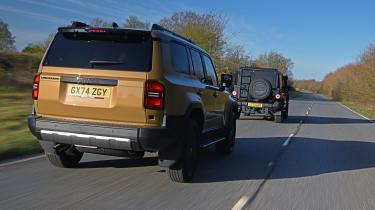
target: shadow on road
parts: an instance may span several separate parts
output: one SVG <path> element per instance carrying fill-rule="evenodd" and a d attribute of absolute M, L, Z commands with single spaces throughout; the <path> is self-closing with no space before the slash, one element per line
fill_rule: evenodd
<path fill-rule="evenodd" d="M 312 176 L 329 173 L 362 169 L 375 167 L 375 143 L 356 141 L 342 141 L 308 138 L 300 138 L 298 137 L 293 139 L 291 143 L 276 162 L 276 169 L 272 174 L 270 179 L 294 178 Z M 222 182 L 229 181 L 249 180 L 264 179 L 271 168 L 267 164 L 275 158 L 282 147 L 282 143 L 281 138 L 238 138 L 236 144 L 236 148 L 234 152 L 231 156 L 223 157 L 216 154 L 212 150 L 203 152 L 201 156 L 201 162 L 197 171 L 195 182 L 200 183 Z"/>
<path fill-rule="evenodd" d="M 303 116 L 289 116 L 287 121 L 286 121 L 282 123 L 291 124 L 298 124 L 302 119 L 304 124 L 363 124 L 374 123 L 374 121 L 370 121 L 365 119 L 355 118 L 351 118 L 331 117 L 309 116 L 307 117 Z M 267 120 L 262 118 L 256 117 L 244 117 L 239 120 L 247 121 L 257 121 L 262 120 L 260 121 L 265 121 Z"/>
<path fill-rule="evenodd" d="M 270 137 L 268 138 L 237 138 L 235 149 L 232 155 L 226 156 L 218 155 L 213 148 L 208 149 L 201 151 L 195 178 L 193 183 L 205 183 L 264 179 L 267 175 L 270 169 L 269 163 L 276 160 L 276 167 L 269 179 L 279 179 L 305 177 L 337 172 L 356 170 L 375 167 L 375 143 L 360 141 L 333 140 L 296 137 L 292 140 L 289 146 L 284 151 L 282 145 L 286 137 Z M 79 168 L 125 168 L 155 166 L 157 165 L 157 157 L 147 157 L 142 159 L 115 159 L 91 161 L 80 163 Z"/>
<path fill-rule="evenodd" d="M 355 118 L 350 118 L 330 117 L 310 116 L 309 117 L 308 115 L 307 120 L 304 120 L 303 124 L 360 124 L 373 123 L 373 122 L 368 120 Z M 303 118 L 303 116 L 289 116 L 288 120 L 284 123 L 292 123 L 290 124 L 299 123 Z"/>
<path fill-rule="evenodd" d="M 78 167 L 79 168 L 125 168 L 138 167 L 153 166 L 158 164 L 158 160 L 157 157 L 144 157 L 146 158 L 136 159 L 126 159 L 128 158 L 120 159 L 101 160 L 95 161 L 81 162 Z"/>

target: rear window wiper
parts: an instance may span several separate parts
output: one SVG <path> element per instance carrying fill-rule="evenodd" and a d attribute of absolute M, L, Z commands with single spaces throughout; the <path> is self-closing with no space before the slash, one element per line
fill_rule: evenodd
<path fill-rule="evenodd" d="M 91 66 L 91 67 L 98 66 L 102 66 L 115 65 L 119 65 L 123 64 L 123 62 L 115 61 L 102 61 L 93 60 L 89 61 L 89 62 Z"/>

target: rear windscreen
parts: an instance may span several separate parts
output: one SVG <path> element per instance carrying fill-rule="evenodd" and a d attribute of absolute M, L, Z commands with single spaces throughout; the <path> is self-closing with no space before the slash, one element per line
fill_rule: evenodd
<path fill-rule="evenodd" d="M 138 71 L 147 71 L 151 69 L 152 41 L 151 36 L 149 32 L 145 32 L 133 31 L 135 32 L 119 33 L 58 33 L 50 47 L 45 59 L 42 65 L 49 66 L 79 68 L 90 68 Z"/>

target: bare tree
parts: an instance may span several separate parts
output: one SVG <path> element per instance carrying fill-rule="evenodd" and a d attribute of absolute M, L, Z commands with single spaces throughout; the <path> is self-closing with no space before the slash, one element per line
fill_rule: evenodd
<path fill-rule="evenodd" d="M 126 28 L 135 28 L 144 29 L 148 29 L 150 28 L 150 24 L 151 23 L 142 21 L 136 16 L 129 16 L 125 21 L 123 25 Z"/>
<path fill-rule="evenodd" d="M 44 54 L 52 40 L 53 40 L 55 34 L 50 34 L 47 38 L 39 42 L 35 43 L 30 43 L 21 51 L 25 53 L 36 54 Z"/>
<path fill-rule="evenodd" d="M 4 22 L 0 19 L 0 51 L 7 50 L 15 50 L 15 39 L 12 35 L 8 28 L 8 24 Z"/>
<path fill-rule="evenodd" d="M 108 22 L 103 20 L 99 18 L 93 18 L 95 19 L 91 19 L 89 22 L 89 25 L 96 27 L 110 27 L 112 26 L 112 22 Z"/>
<path fill-rule="evenodd" d="M 294 65 L 294 64 L 290 58 L 285 57 L 280 53 L 273 51 L 271 51 L 271 52 L 259 55 L 257 59 L 255 61 L 256 66 L 260 67 L 269 68 L 273 68 L 277 69 L 284 74 L 289 76 L 291 79 L 293 75 L 291 71 Z"/>
<path fill-rule="evenodd" d="M 251 66 L 252 62 L 251 57 L 246 54 L 244 48 L 240 45 L 236 45 L 234 46 L 230 46 L 226 47 L 225 52 L 223 59 L 223 70 L 222 68 L 223 73 L 229 73 L 234 74 L 240 67 Z"/>
<path fill-rule="evenodd" d="M 360 63 L 373 62 L 375 62 L 375 44 L 370 44 L 361 54 L 359 58 Z"/>

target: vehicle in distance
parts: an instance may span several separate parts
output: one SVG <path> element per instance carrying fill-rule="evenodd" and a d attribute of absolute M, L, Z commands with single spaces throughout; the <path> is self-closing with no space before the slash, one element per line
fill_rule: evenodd
<path fill-rule="evenodd" d="M 160 166 L 164 167 L 172 181 L 187 182 L 192 179 L 197 161 L 198 149 L 214 145 L 220 154 L 231 154 L 235 139 L 237 103 L 225 89 L 231 85 L 231 75 L 224 75 L 220 85 L 211 57 L 191 41 L 158 25 L 153 25 L 151 30 L 128 29 L 115 27 L 109 28 L 95 28 L 80 22 L 73 22 L 72 26 L 59 28 L 40 66 L 38 73 L 35 77 L 32 93 L 34 104 L 33 110 L 28 119 L 30 130 L 36 136 L 44 150 L 48 160 L 54 165 L 60 167 L 76 167 L 85 152 L 137 158 L 142 158 L 145 152 L 158 152 Z"/>
<path fill-rule="evenodd" d="M 288 119 L 289 102 L 288 83 L 288 77 L 281 74 L 277 69 L 244 67 L 240 69 L 236 72 L 236 76 L 233 93 L 232 93 L 237 100 L 240 116 L 260 116 L 269 119 L 273 119 L 278 123 Z"/>

